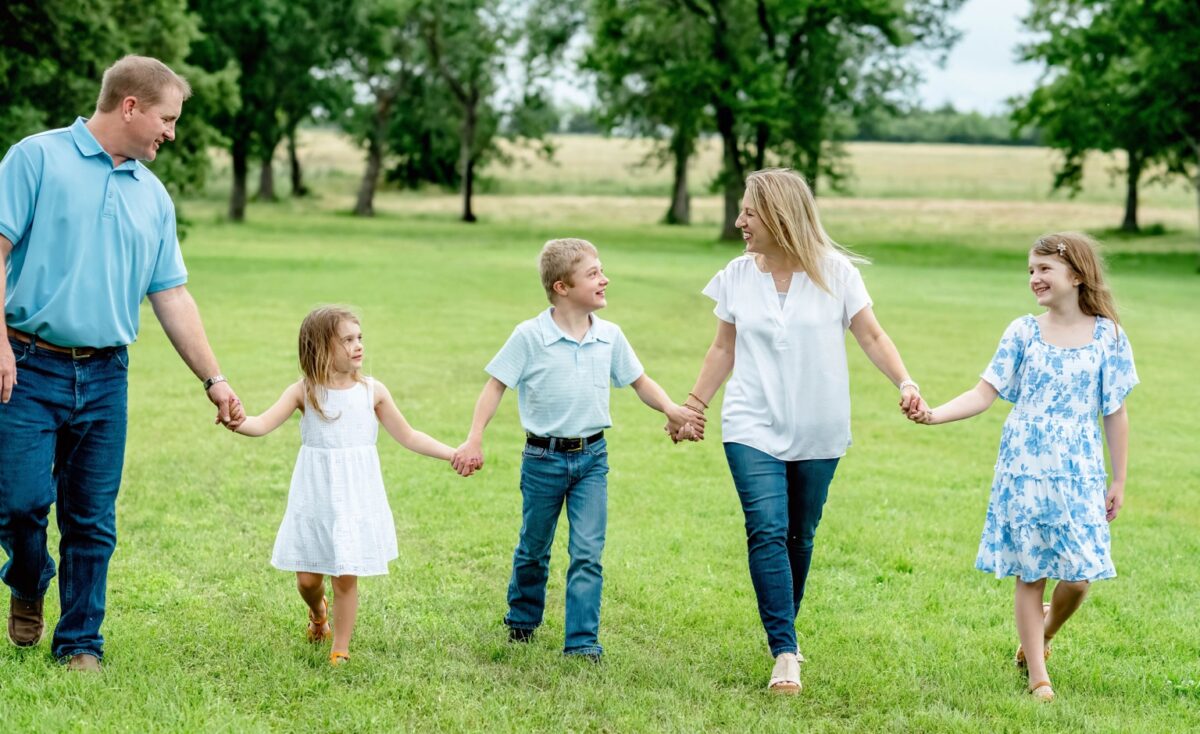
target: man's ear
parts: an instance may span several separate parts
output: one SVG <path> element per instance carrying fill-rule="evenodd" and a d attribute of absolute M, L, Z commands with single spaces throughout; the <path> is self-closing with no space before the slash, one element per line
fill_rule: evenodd
<path fill-rule="evenodd" d="M 121 100 L 120 109 L 122 115 L 127 121 L 131 119 L 134 110 L 138 104 L 138 99 L 134 96 L 127 96 Z"/>

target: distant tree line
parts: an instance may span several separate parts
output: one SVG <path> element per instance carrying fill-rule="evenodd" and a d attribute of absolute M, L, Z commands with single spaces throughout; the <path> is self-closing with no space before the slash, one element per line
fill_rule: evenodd
<path fill-rule="evenodd" d="M 407 187 L 433 183 L 462 191 L 462 220 L 473 221 L 472 196 L 480 168 L 505 161 L 504 137 L 552 152 L 545 136 L 560 124 L 548 98 L 551 80 L 570 50 L 597 89 L 598 109 L 572 115 L 568 129 L 595 129 L 655 139 L 653 158 L 674 172 L 666 222 L 690 221 L 688 170 L 701 137 L 720 139 L 722 166 L 711 186 L 725 199 L 721 236 L 734 239 L 743 178 L 749 171 L 769 165 L 793 166 L 812 183 L 840 190 L 850 173 L 843 144 L 851 140 L 1049 144 L 1064 152 L 1056 186 L 1078 188 L 1084 159 L 1092 151 L 1127 153 L 1127 228 L 1136 228 L 1136 188 L 1146 175 L 1186 177 L 1200 191 L 1200 74 L 1195 73 L 1200 37 L 1200 5 L 1194 0 L 1035 0 L 1025 23 L 1041 39 L 1021 49 L 1026 59 L 1043 62 L 1047 71 L 1038 89 L 1016 102 L 1017 136 L 1003 118 L 942 109 L 910 109 L 919 74 L 912 49 L 943 53 L 958 37 L 947 21 L 963 0 L 264 0 L 7 0 L 0 13 L 0 146 L 91 111 L 101 70 L 125 52 L 155 55 L 187 75 L 197 93 L 185 109 L 184 133 L 154 166 L 175 191 L 195 191 L 206 183 L 212 146 L 227 148 L 231 163 L 230 219 L 244 219 L 252 168 L 257 168 L 257 198 L 277 198 L 273 161 L 280 148 L 287 152 L 291 196 L 307 192 L 296 143 L 298 128 L 312 119 L 341 127 L 364 151 L 355 212 L 369 217 L 381 181 Z"/>

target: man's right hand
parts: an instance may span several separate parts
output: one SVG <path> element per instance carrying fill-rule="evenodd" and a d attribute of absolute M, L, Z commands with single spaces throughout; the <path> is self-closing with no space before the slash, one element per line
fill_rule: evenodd
<path fill-rule="evenodd" d="M 17 382 L 17 373 L 14 354 L 7 338 L 0 340 L 0 403 L 8 403 L 13 389 Z"/>

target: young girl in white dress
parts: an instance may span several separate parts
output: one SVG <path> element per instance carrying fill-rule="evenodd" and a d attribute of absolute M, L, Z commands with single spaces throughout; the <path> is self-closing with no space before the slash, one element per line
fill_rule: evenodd
<path fill-rule="evenodd" d="M 1030 694 L 1046 702 L 1054 699 L 1046 663 L 1050 655 L 1050 641 L 1083 602 L 1091 582 L 1116 576 L 1110 552 L 1109 525 L 1118 515 L 1124 500 L 1129 426 L 1124 400 L 1138 380 L 1128 339 L 1118 323 L 1115 305 L 1104 279 L 1096 243 L 1084 234 L 1066 233 L 1042 236 L 1029 253 L 1030 288 L 1045 314 L 1021 316 L 1009 325 L 991 362 L 976 387 L 932 410 L 915 411 L 910 417 L 921 423 L 939 424 L 974 416 L 986 410 L 998 396 L 1015 404 L 1004 425 L 976 568 L 1000 577 L 1017 576 L 1014 607 L 1020 644 L 1015 655 L 1017 666 L 1027 669 Z M 1099 426 L 1101 416 L 1113 475 L 1108 483 Z M 1058 580 L 1049 603 L 1043 603 L 1047 579 Z"/>
<path fill-rule="evenodd" d="M 278 569 L 296 572 L 299 592 L 308 607 L 308 640 L 318 644 L 331 636 L 323 576 L 330 576 L 334 594 L 331 664 L 338 665 L 349 659 L 348 647 L 357 614 L 357 577 L 387 574 L 387 563 L 398 556 L 395 529 L 383 485 L 376 443 L 379 422 L 398 443 L 417 453 L 449 461 L 454 449 L 412 428 L 399 411 L 385 385 L 361 374 L 364 350 L 361 326 L 354 313 L 339 307 L 321 307 L 310 313 L 302 323 L 299 336 L 299 361 L 304 378 L 288 387 L 278 401 L 261 415 L 248 417 L 236 430 L 247 436 L 263 436 L 283 424 L 296 410 L 301 410 L 301 447 L 291 481 L 286 512 L 279 529 L 271 562 Z"/>

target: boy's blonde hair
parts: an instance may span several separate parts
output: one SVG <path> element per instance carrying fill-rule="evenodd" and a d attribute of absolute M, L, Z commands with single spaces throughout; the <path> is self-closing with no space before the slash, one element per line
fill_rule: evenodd
<path fill-rule="evenodd" d="M 1035 242 L 1029 253 L 1041 256 L 1057 256 L 1063 260 L 1080 281 L 1078 288 L 1078 298 L 1081 311 L 1088 316 L 1102 316 L 1109 319 L 1116 325 L 1120 324 L 1113 295 L 1104 278 L 1104 265 L 1099 243 L 1087 234 L 1071 231 L 1044 235 Z"/>
<path fill-rule="evenodd" d="M 188 82 L 156 58 L 128 54 L 116 62 L 104 72 L 97 102 L 97 111 L 105 113 L 115 110 L 124 98 L 131 96 L 136 97 L 140 103 L 149 106 L 160 102 L 165 89 L 171 86 L 179 89 L 185 102 L 193 93 Z"/>
<path fill-rule="evenodd" d="M 572 275 L 574 270 L 587 255 L 598 256 L 597 248 L 586 240 L 575 238 L 563 238 L 547 241 L 543 247 L 539 257 L 539 270 L 542 283 L 549 301 L 554 304 L 554 283 L 561 281 L 570 286 L 574 286 Z"/>
<path fill-rule="evenodd" d="M 340 348 L 338 329 L 343 320 L 361 325 L 359 318 L 352 310 L 339 306 L 324 306 L 315 309 L 306 316 L 300 327 L 298 343 L 299 364 L 304 377 L 304 388 L 307 401 L 322 419 L 336 421 L 337 415 L 332 418 L 324 413 L 320 403 L 320 389 L 329 384 L 332 377 L 335 350 Z M 352 375 L 355 381 L 364 381 L 360 371 L 356 369 Z"/>
<path fill-rule="evenodd" d="M 815 285 L 827 292 L 831 291 L 825 281 L 824 258 L 831 253 L 839 252 L 845 255 L 853 262 L 865 263 L 869 261 L 837 244 L 825 231 L 820 221 L 814 195 L 805 180 L 789 168 L 768 168 L 751 173 L 746 180 L 746 190 L 760 219 L 775 241 L 793 261 L 797 263 Z"/>

